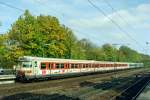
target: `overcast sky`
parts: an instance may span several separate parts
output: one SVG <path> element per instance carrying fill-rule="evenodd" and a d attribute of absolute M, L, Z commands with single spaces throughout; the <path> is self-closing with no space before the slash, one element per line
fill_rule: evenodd
<path fill-rule="evenodd" d="M 0 32 L 1 34 L 8 31 L 10 28 L 12 23 L 16 21 L 19 16 L 23 14 L 23 12 L 16 9 L 10 8 L 6 6 L 1 4 L 1 2 L 5 3 L 24 10 L 27 9 L 34 15 L 39 15 L 39 14 L 56 16 L 60 21 L 62 25 L 63 24 L 64 24 L 72 29 L 77 37 L 80 39 L 82 38 L 86 38 L 90 40 L 92 42 L 98 45 L 101 45 L 107 43 L 131 44 L 128 46 L 140 52 L 145 53 L 146 51 L 142 50 L 147 48 L 149 54 L 150 54 L 150 44 L 148 48 L 145 42 L 148 41 L 150 42 L 150 0 L 91 0 L 95 5 L 105 13 L 106 13 L 108 17 L 105 16 L 91 5 L 88 1 L 89 0 L 0 0 L 0 21 L 2 22 L 2 26 L 0 26 Z M 112 19 L 114 21 L 126 32 L 123 32 L 118 29 L 107 17 Z M 126 33 L 130 34 L 127 37 Z M 112 7 L 108 6 L 108 2 L 110 6 Z"/>

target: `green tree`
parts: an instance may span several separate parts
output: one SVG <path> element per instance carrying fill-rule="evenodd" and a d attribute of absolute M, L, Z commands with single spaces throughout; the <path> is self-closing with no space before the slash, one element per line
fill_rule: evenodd
<path fill-rule="evenodd" d="M 4 66 L 3 65 L 3 62 L 6 49 L 5 51 L 4 39 L 5 41 L 5 39 L 3 34 L 1 34 L 0 37 L 0 67 Z"/>
<path fill-rule="evenodd" d="M 79 50 L 81 50 L 77 52 L 80 52 L 82 54 L 81 58 L 88 59 L 88 60 L 92 60 L 93 59 L 94 60 L 93 56 L 92 52 L 93 54 L 93 49 L 97 48 L 95 47 L 97 46 L 90 41 L 91 40 L 85 39 L 80 39 L 82 40 L 78 41 Z"/>
<path fill-rule="evenodd" d="M 76 44 L 77 40 L 77 39 L 73 33 L 72 30 L 64 26 L 63 26 L 65 30 L 64 30 L 66 34 L 65 35 L 65 39 L 64 44 L 66 48 L 65 57 L 66 58 L 70 59 L 73 58 L 74 58 L 74 53 L 76 52 L 77 44 L 76 46 L 77 42 Z"/>
<path fill-rule="evenodd" d="M 129 62 L 140 62 L 141 60 L 141 56 L 137 51 L 133 50 L 130 48 L 126 46 L 121 46 L 119 50 L 122 54 L 122 56 L 123 54 L 125 58 L 124 61 Z"/>
<path fill-rule="evenodd" d="M 106 61 L 117 61 L 117 56 L 116 58 L 117 52 L 117 51 L 112 45 L 108 44 L 104 44 L 102 47 L 103 52 L 104 52 L 106 57 L 105 58 Z"/>
<path fill-rule="evenodd" d="M 150 56 L 145 54 L 140 54 L 142 59 L 141 58 L 141 62 L 143 62 L 145 67 L 150 67 Z"/>

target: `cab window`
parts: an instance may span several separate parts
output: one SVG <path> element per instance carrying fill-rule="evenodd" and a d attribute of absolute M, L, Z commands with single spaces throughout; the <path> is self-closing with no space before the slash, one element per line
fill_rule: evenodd
<path fill-rule="evenodd" d="M 22 66 L 26 68 L 32 67 L 32 66 L 31 62 L 22 62 Z"/>

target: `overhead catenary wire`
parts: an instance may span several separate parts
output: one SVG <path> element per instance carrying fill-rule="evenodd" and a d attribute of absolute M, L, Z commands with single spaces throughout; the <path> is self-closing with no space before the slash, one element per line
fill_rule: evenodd
<path fill-rule="evenodd" d="M 133 32 L 135 32 L 132 27 L 125 18 L 126 17 L 124 17 L 118 12 L 117 11 L 108 1 L 109 0 L 103 0 L 107 5 L 108 6 L 113 10 L 111 11 L 114 11 L 117 16 L 118 14 L 118 18 L 119 16 L 121 20 L 131 28 L 132 28 Z"/>
<path fill-rule="evenodd" d="M 0 5 L 3 5 L 13 9 L 15 9 L 19 11 L 24 12 L 24 9 L 19 8 L 14 6 L 0 1 Z"/>
<path fill-rule="evenodd" d="M 132 28 L 133 32 L 135 32 L 133 28 L 123 16 L 118 12 L 117 11 L 109 2 L 108 0 L 103 0 L 107 5 L 108 6 L 112 9 L 112 11 L 116 13 L 116 15 L 117 15 L 121 18 L 119 19 L 123 19 L 121 20 L 126 24 L 131 28 Z M 144 49 L 143 49 L 144 51 L 146 50 Z"/>
<path fill-rule="evenodd" d="M 113 11 L 121 18 L 123 22 L 127 24 L 127 25 L 132 27 L 122 15 L 118 12 L 117 11 L 108 1 L 109 0 L 103 0 L 107 5 L 108 6 L 113 10 L 111 11 Z"/>
<path fill-rule="evenodd" d="M 53 13 L 52 12 L 56 14 L 58 13 L 59 14 L 62 16 L 63 19 L 64 15 L 65 14 L 61 13 L 55 9 L 52 9 L 51 7 L 51 11 L 48 10 L 49 13 Z M 46 7 L 40 3 L 41 2 L 37 0 L 35 3 L 41 6 Z"/>
<path fill-rule="evenodd" d="M 92 7 L 96 8 L 97 10 L 107 18 L 109 19 L 112 24 L 113 24 L 122 32 L 128 37 L 136 43 L 136 45 L 141 46 L 139 47 L 144 47 L 135 39 L 127 32 L 116 22 L 111 18 L 107 16 L 107 15 L 102 9 L 98 7 L 90 0 L 88 0 L 89 4 L 93 6 Z"/>
<path fill-rule="evenodd" d="M 79 29 L 71 28 L 73 31 L 79 33 L 84 34 L 86 33 L 78 30 Z M 65 14 L 60 12 L 55 9 L 52 9 L 56 12 L 55 13 L 57 12 L 58 13 L 63 17 L 61 18 L 65 18 Z M 41 5 L 41 3 L 39 1 L 35 3 L 39 4 L 37 5 L 43 6 L 45 5 Z M 93 36 L 92 35 L 93 38 L 97 39 L 99 38 L 97 38 Z M 82 23 L 81 20 L 80 22 Z M 79 21 L 79 20 L 78 19 L 78 21 Z M 86 36 L 87 36 L 87 35 L 86 34 Z"/>
<path fill-rule="evenodd" d="M 20 8 L 14 6 L 0 1 L 0 4 L 8 7 L 19 11 L 24 12 L 24 10 Z M 81 33 L 81 32 L 76 29 L 72 29 L 75 31 Z M 62 17 L 64 17 L 64 14 L 61 13 Z M 83 33 L 83 32 L 82 31 L 82 33 Z M 94 38 L 95 38 L 95 37 L 94 36 Z"/>
<path fill-rule="evenodd" d="M 108 18 L 107 14 L 104 13 L 106 12 L 104 12 L 90 1 L 91 0 L 88 0 L 89 3 L 99 11 L 105 16 L 114 24 L 119 28 L 119 30 L 123 32 L 124 33 L 126 33 L 126 35 L 136 42 L 136 44 L 139 44 L 135 39 L 130 36 L 130 34 L 127 34 L 125 30 L 122 29 L 118 23 L 117 23 L 109 17 Z M 24 12 L 24 9 L 19 8 L 14 6 L 0 1 L 0 5 L 3 5 L 13 9 L 15 9 L 19 11 Z M 64 14 L 61 15 L 64 17 Z M 77 30 L 75 30 L 76 31 L 77 33 Z M 78 31 L 78 32 L 79 32 L 80 31 Z"/>
<path fill-rule="evenodd" d="M 8 7 L 12 9 L 13 9 L 17 10 L 22 12 L 26 11 L 22 9 L 14 6 L 10 4 L 6 3 L 0 1 L 0 5 L 3 5 Z M 74 31 L 80 33 L 84 33 L 76 29 L 73 29 Z M 64 16 L 64 14 L 62 13 L 60 13 L 63 18 Z M 59 13 L 58 10 L 57 12 Z M 54 11 L 56 11 L 55 9 Z M 95 38 L 94 36 L 93 38 Z M 38 3 L 38 2 L 37 1 L 37 3 Z M 40 5 L 40 4 L 39 3 L 39 5 Z"/>

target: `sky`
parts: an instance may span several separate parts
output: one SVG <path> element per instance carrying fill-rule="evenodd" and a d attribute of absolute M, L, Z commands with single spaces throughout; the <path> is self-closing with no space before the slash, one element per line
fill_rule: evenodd
<path fill-rule="evenodd" d="M 97 45 L 100 46 L 106 43 L 115 44 L 120 44 L 115 46 L 118 48 L 121 45 L 126 45 L 133 49 L 134 49 L 141 53 L 145 53 L 150 54 L 150 44 L 146 45 L 146 42 L 150 42 L 150 8 L 150 0 L 90 0 L 99 10 L 98 10 L 91 5 L 88 1 L 88 0 L 0 0 L 0 21 L 2 24 L 0 27 L 0 34 L 6 33 L 10 29 L 12 24 L 17 20 L 19 16 L 21 16 L 24 12 L 20 10 L 13 8 L 7 6 L 2 3 L 4 3 L 20 9 L 26 10 L 27 8 L 33 15 L 37 16 L 41 14 L 44 15 L 49 15 L 54 16 L 58 18 L 61 24 L 63 24 L 72 29 L 74 33 L 77 37 L 79 39 L 86 38 Z M 104 12 L 105 16 L 101 13 Z M 116 23 L 116 24 L 112 23 L 112 21 Z M 99 11 L 101 10 L 102 12 Z M 118 28 L 120 27 L 121 29 Z"/>

